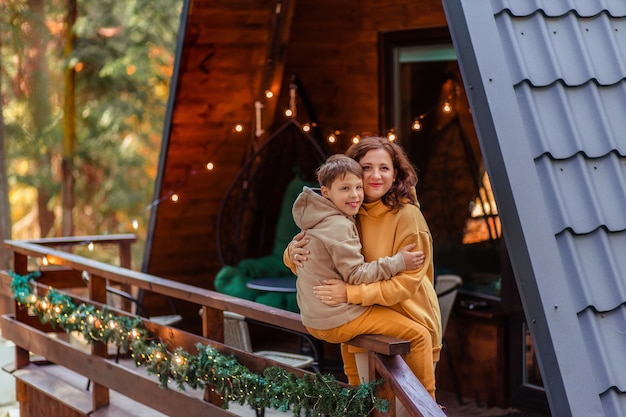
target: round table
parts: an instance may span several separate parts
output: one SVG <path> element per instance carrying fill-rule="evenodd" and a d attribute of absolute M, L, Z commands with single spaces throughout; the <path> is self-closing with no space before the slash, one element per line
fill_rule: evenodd
<path fill-rule="evenodd" d="M 248 288 L 253 289 L 272 292 L 295 293 L 296 291 L 296 277 L 268 277 L 266 278 L 262 278 L 249 281 L 246 285 Z"/>

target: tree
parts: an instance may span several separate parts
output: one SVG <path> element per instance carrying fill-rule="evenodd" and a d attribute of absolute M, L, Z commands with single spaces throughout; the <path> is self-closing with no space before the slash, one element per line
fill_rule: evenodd
<path fill-rule="evenodd" d="M 110 0 L 8 0 L 0 4 L 0 25 L 5 45 L 0 56 L 4 90 L 7 156 L 10 162 L 7 173 L 12 195 L 21 194 L 21 198 L 12 198 L 15 219 L 26 219 L 33 206 L 39 206 L 39 227 L 42 236 L 68 234 L 96 234 L 128 232 L 134 219 L 146 225 L 150 205 L 172 68 L 181 3 L 164 0 L 131 0 L 123 2 Z M 37 237 L 24 232 L 25 228 L 19 228 L 20 238 Z M 74 5 L 77 13 L 76 23 L 72 25 Z M 25 204 L 31 194 L 36 204 Z M 14 228 L 15 234 L 17 226 L 27 222 L 19 220 Z M 138 230 L 140 239 L 146 231 Z"/>

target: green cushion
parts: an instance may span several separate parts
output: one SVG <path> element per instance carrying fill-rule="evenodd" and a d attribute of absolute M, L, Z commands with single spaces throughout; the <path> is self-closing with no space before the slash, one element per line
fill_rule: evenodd
<path fill-rule="evenodd" d="M 246 284 L 251 280 L 266 277 L 293 276 L 290 270 L 283 264 L 282 257 L 285 249 L 295 234 L 300 231 L 293 221 L 292 208 L 294 202 L 304 186 L 315 186 L 296 177 L 287 186 L 281 205 L 272 252 L 267 256 L 259 258 L 244 259 L 239 262 L 237 266 L 224 266 L 217 274 L 214 283 L 216 291 L 226 294 L 264 304 L 270 306 L 295 312 L 299 312 L 295 293 L 285 293 L 260 291 L 247 288 Z"/>

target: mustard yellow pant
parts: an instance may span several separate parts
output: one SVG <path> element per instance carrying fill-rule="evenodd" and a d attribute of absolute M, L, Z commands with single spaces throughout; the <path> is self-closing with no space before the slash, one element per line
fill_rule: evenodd
<path fill-rule="evenodd" d="M 376 305 L 368 308 L 366 312 L 354 320 L 341 326 L 326 330 L 307 328 L 314 337 L 333 343 L 341 343 L 346 342 L 361 334 L 380 334 L 410 341 L 410 351 L 405 358 L 407 364 L 429 393 L 435 400 L 435 379 L 433 359 L 433 347 L 430 333 L 427 328 L 391 308 Z M 360 381 L 357 369 L 354 353 L 348 350 L 348 345 L 342 344 L 341 349 L 344 366 L 344 372 L 348 379 L 348 383 L 352 385 L 358 385 Z"/>

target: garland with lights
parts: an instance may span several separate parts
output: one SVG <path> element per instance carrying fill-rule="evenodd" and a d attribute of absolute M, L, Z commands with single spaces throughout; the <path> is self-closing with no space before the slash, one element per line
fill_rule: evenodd
<path fill-rule="evenodd" d="M 88 343 L 109 343 L 132 353 L 136 366 L 145 366 L 148 373 L 157 375 L 161 387 L 165 389 L 174 381 L 180 390 L 184 390 L 186 386 L 196 390 L 211 387 L 224 398 L 224 409 L 232 402 L 247 404 L 256 409 L 272 408 L 285 412 L 291 409 L 296 417 L 304 411 L 304 416 L 361 417 L 369 415 L 375 409 L 384 412 L 388 411 L 388 401 L 375 397 L 375 388 L 381 381 L 360 384 L 358 387 L 341 387 L 332 375 L 315 374 L 298 377 L 279 367 L 268 367 L 262 375 L 256 374 L 239 363 L 233 355 L 226 355 L 209 346 L 197 344 L 198 355 L 193 355 L 178 347 L 172 354 L 161 341 L 149 340 L 148 331 L 144 328 L 140 317 L 130 317 L 113 314 L 105 305 L 101 310 L 86 304 L 76 306 L 70 298 L 50 288 L 44 298 L 32 292 L 31 281 L 40 274 L 37 270 L 24 276 L 8 271 L 12 279 L 11 288 L 19 308 L 26 308 L 36 314 L 42 323 L 49 323 L 54 327 L 58 326 L 68 332 L 80 332 Z"/>

